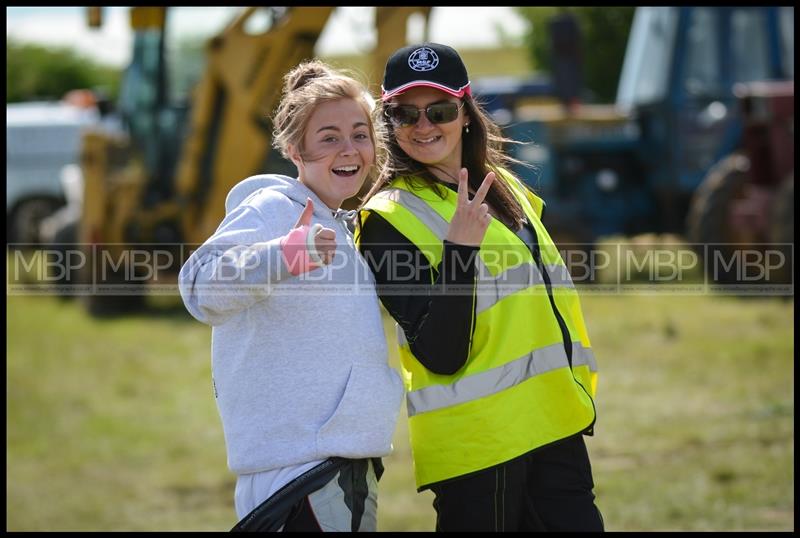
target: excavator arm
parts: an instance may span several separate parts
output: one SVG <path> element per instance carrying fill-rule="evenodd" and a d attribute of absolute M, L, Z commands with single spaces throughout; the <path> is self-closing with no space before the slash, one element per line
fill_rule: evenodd
<path fill-rule="evenodd" d="M 224 216 L 224 200 L 230 189 L 239 181 L 261 171 L 271 144 L 271 127 L 268 118 L 280 99 L 283 75 L 300 62 L 313 56 L 313 49 L 334 8 L 330 7 L 293 7 L 282 13 L 275 12 L 272 26 L 264 32 L 250 35 L 245 29 L 246 22 L 260 8 L 248 7 L 220 34 L 207 43 L 207 67 L 195 91 L 190 131 L 178 163 L 176 178 L 176 194 L 182 202 L 181 221 L 185 242 L 194 243 L 201 242 L 212 234 Z"/>

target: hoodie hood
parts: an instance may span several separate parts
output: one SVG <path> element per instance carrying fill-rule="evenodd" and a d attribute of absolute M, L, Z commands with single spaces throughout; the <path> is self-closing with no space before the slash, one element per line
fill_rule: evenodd
<path fill-rule="evenodd" d="M 225 200 L 225 214 L 229 213 L 260 192 L 265 188 L 282 194 L 294 202 L 298 203 L 301 207 L 305 207 L 307 198 L 311 198 L 314 203 L 314 216 L 320 219 L 328 220 L 332 217 L 346 226 L 352 234 L 355 224 L 356 210 L 334 209 L 329 207 L 310 189 L 301 183 L 298 179 L 280 174 L 261 174 L 256 176 L 252 176 L 237 183 L 231 190 Z"/>
<path fill-rule="evenodd" d="M 311 198 L 314 204 L 314 215 L 323 218 L 337 217 L 337 221 L 340 217 L 340 213 L 351 213 L 346 211 L 330 208 L 310 189 L 295 178 L 277 174 L 261 174 L 263 175 L 252 176 L 240 182 L 232 188 L 225 201 L 226 214 L 230 213 L 241 204 L 264 189 L 268 189 L 280 193 L 304 207 L 306 203 L 307 198 Z"/>

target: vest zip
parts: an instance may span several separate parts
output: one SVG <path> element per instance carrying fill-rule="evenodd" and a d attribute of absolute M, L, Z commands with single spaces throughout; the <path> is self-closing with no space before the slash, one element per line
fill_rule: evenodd
<path fill-rule="evenodd" d="M 572 368 L 572 340 L 567 327 L 555 303 L 552 293 L 551 281 L 548 273 L 541 259 L 540 249 L 537 234 L 534 226 L 531 224 L 529 228 L 536 242 L 532 245 L 527 245 L 530 249 L 535 262 L 542 274 L 544 280 L 551 306 L 561 330 L 570 369 Z M 578 382 L 577 383 L 588 396 L 592 404 L 594 416 L 590 425 L 581 432 L 579 432 L 588 435 L 594 435 L 593 429 L 597 416 L 594 400 L 583 385 Z"/>

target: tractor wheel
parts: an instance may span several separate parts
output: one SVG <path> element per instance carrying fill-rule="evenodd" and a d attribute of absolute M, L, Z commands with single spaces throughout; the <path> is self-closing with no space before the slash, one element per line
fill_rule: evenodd
<path fill-rule="evenodd" d="M 129 263 L 123 260 L 118 267 L 113 267 L 107 260 L 112 259 L 117 260 L 115 252 L 105 250 L 99 246 L 96 250 L 87 253 L 87 263 L 83 281 L 92 283 L 92 290 L 81 298 L 89 314 L 94 317 L 116 317 L 143 311 L 146 307 L 146 289 L 143 281 L 135 278 L 130 278 L 135 271 L 130 267 L 125 267 Z"/>
<path fill-rule="evenodd" d="M 779 187 L 775 197 L 771 219 L 771 238 L 774 243 L 793 243 L 794 182 L 793 173 L 788 178 L 783 181 Z"/>
<path fill-rule="evenodd" d="M 770 217 L 770 234 L 771 248 L 781 253 L 785 262 L 776 271 L 774 282 L 781 285 L 793 285 L 794 237 L 793 220 L 794 208 L 794 181 L 793 173 L 782 182 L 776 193 Z"/>
<path fill-rule="evenodd" d="M 9 219 L 7 234 L 7 243 L 17 243 L 23 246 L 33 247 L 39 244 L 41 240 L 39 232 L 39 226 L 42 220 L 56 211 L 59 207 L 63 206 L 63 202 L 55 198 L 34 198 L 21 203 L 13 212 Z"/>
<path fill-rule="evenodd" d="M 737 249 L 758 242 L 744 227 L 731 225 L 731 209 L 735 202 L 745 197 L 746 186 L 749 181 L 750 160 L 741 154 L 734 154 L 725 158 L 713 167 L 701 184 L 692 199 L 687 219 L 687 233 L 689 241 L 704 263 L 704 268 L 710 284 L 736 284 L 740 276 Z"/>
<path fill-rule="evenodd" d="M 146 301 L 144 285 L 138 284 L 131 284 L 120 279 L 116 284 L 127 284 L 128 288 L 135 287 L 140 287 L 141 291 L 132 293 L 129 289 L 127 294 L 123 295 L 97 294 L 91 293 L 83 298 L 83 302 L 88 311 L 91 316 L 100 318 L 107 317 L 115 317 L 144 311 L 146 307 Z"/>
<path fill-rule="evenodd" d="M 54 235 L 51 243 L 47 245 L 47 249 L 60 254 L 59 259 L 63 261 L 65 265 L 61 267 L 58 276 L 49 276 L 49 281 L 57 286 L 56 291 L 56 295 L 61 299 L 65 300 L 71 298 L 72 296 L 69 286 L 79 284 L 79 272 L 67 264 L 72 263 L 74 251 L 77 247 L 79 222 L 69 222 L 57 229 Z"/>

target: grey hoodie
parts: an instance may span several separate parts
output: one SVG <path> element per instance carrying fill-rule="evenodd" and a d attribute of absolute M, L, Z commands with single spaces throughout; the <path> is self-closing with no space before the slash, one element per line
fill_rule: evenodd
<path fill-rule="evenodd" d="M 212 326 L 212 371 L 215 394 L 226 440 L 229 469 L 238 474 L 259 472 L 336 456 L 358 458 L 388 455 L 404 389 L 397 373 L 387 365 L 387 346 L 372 274 L 355 247 L 344 221 L 346 211 L 332 212 L 312 191 L 295 179 L 278 175 L 257 175 L 238 183 L 226 197 L 226 216 L 214 234 L 190 256 L 180 271 L 179 286 L 184 303 L 193 317 Z M 336 230 L 337 252 L 332 264 L 295 277 L 289 273 L 281 256 L 280 239 L 293 228 L 309 197 L 315 202 L 312 222 Z"/>

